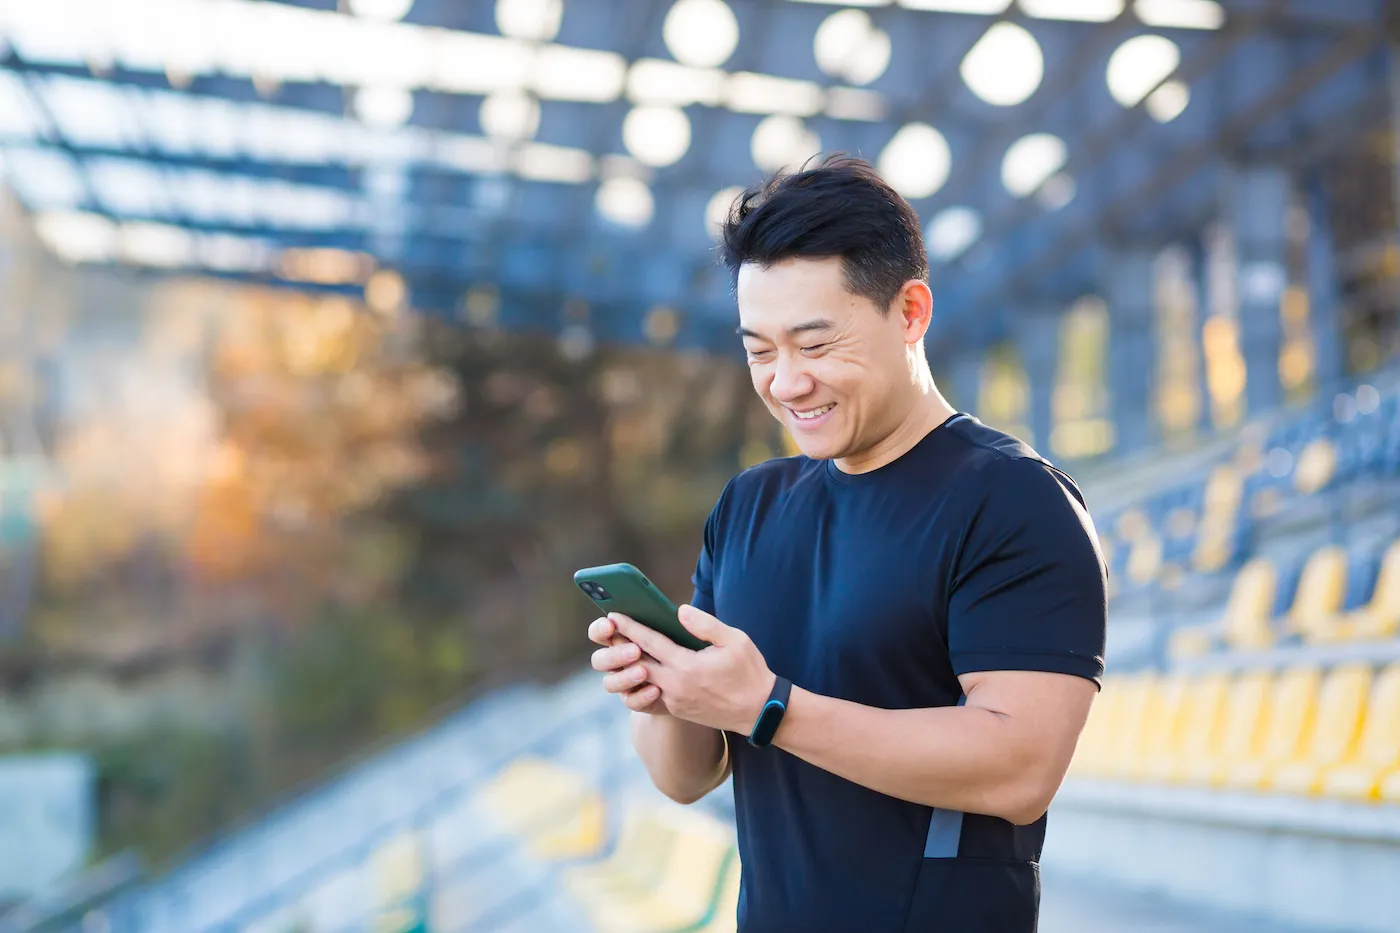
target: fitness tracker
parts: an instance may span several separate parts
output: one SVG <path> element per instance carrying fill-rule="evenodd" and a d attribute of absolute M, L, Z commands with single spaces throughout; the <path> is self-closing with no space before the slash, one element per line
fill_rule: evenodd
<path fill-rule="evenodd" d="M 792 687 L 791 681 L 778 675 L 769 697 L 756 720 L 748 739 L 749 743 L 756 748 L 766 748 L 771 744 L 784 716 Z"/>

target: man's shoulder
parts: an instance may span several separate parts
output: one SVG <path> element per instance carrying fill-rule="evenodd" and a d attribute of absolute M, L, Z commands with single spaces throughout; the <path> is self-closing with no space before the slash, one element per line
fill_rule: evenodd
<path fill-rule="evenodd" d="M 1071 476 L 1023 440 L 984 424 L 970 417 L 963 417 L 947 428 L 966 445 L 969 459 L 976 469 L 990 469 L 1002 475 L 1054 477 L 1061 484 L 1077 490 L 1077 485 Z"/>
<path fill-rule="evenodd" d="M 962 442 L 970 459 L 978 465 L 1011 461 L 1025 461 L 1047 463 L 1044 457 L 1030 445 L 1016 437 L 987 425 L 970 416 L 959 416 L 944 428 Z"/>

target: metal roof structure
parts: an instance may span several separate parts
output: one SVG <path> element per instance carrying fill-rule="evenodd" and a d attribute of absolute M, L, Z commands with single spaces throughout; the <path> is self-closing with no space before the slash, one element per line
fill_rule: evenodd
<path fill-rule="evenodd" d="M 207 270 L 253 280 L 358 283 L 373 265 L 401 273 L 416 309 L 462 315 L 470 288 L 500 296 L 483 307 L 504 325 L 551 329 L 582 320 L 602 340 L 641 340 L 647 310 L 661 304 L 684 312 L 678 345 L 732 348 L 732 303 L 727 276 L 715 265 L 708 216 L 766 171 L 822 151 L 847 150 L 874 160 L 928 223 L 939 342 L 980 342 L 1013 326 L 1018 311 L 1096 291 L 1106 258 L 1120 244 L 1160 245 L 1194 233 L 1215 215 L 1232 165 L 1261 163 L 1305 169 L 1387 114 L 1392 65 L 1383 0 L 868 0 L 478 0 L 309 0 L 300 4 L 235 0 L 8 0 L 0 4 L 0 165 L 48 244 L 66 259 Z"/>

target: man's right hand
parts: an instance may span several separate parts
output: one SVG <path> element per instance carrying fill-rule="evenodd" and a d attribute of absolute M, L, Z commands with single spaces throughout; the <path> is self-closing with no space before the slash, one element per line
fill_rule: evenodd
<path fill-rule="evenodd" d="M 589 640 L 602 646 L 592 654 L 592 669 L 604 673 L 603 686 L 607 692 L 620 695 L 625 705 L 632 711 L 656 715 L 669 715 L 658 687 L 648 682 L 645 663 L 648 659 L 637 645 L 618 633 L 615 623 L 605 616 L 591 622 L 588 631 Z"/>

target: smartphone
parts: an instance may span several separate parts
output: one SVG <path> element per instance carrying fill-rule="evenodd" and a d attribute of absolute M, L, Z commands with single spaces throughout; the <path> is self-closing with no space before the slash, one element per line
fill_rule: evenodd
<path fill-rule="evenodd" d="M 665 635 L 677 644 L 693 650 L 700 650 L 710 645 L 687 631 L 679 622 L 677 606 L 635 567 L 627 562 L 582 569 L 574 573 L 574 582 L 602 613 L 620 612 Z"/>

